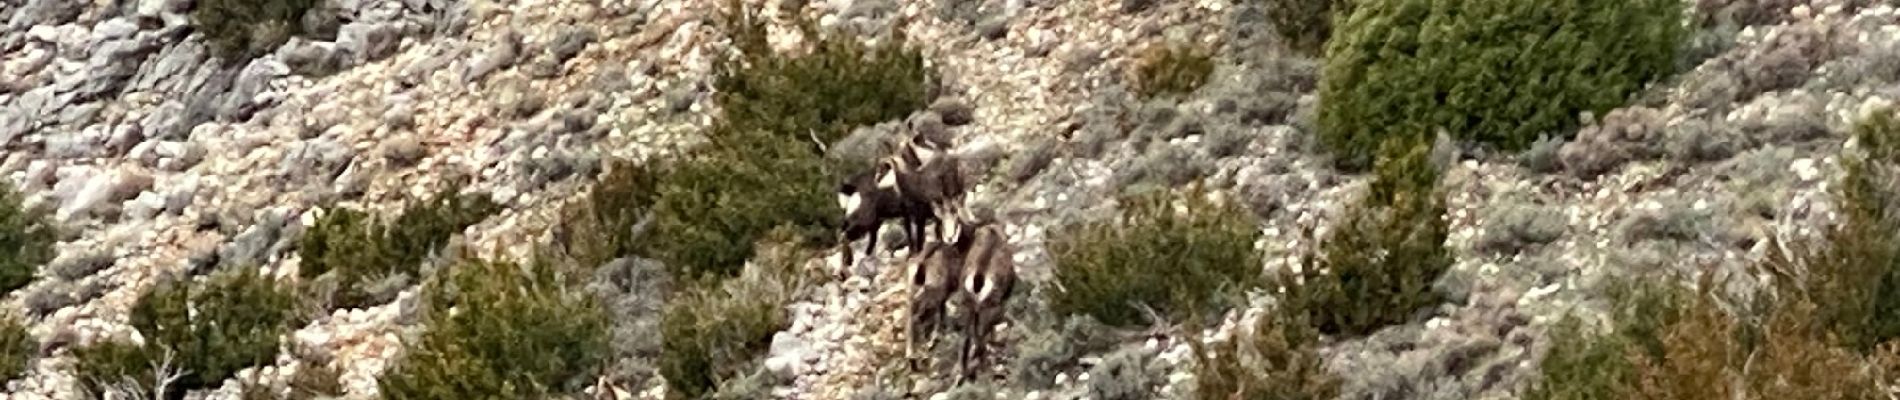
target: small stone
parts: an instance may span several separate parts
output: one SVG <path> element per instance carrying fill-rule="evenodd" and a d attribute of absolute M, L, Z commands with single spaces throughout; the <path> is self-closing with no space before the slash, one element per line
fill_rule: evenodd
<path fill-rule="evenodd" d="M 382 142 L 381 151 L 384 158 L 393 165 L 406 167 L 412 166 L 426 155 L 423 146 L 413 137 L 409 135 L 404 135 Z"/>

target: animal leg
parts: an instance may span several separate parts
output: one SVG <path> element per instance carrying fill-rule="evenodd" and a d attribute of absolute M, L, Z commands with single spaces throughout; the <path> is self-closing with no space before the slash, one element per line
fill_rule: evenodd
<path fill-rule="evenodd" d="M 878 238 L 878 228 L 872 228 L 869 233 L 867 243 L 865 250 L 865 258 L 870 259 L 876 259 L 877 244 Z"/>
<path fill-rule="evenodd" d="M 953 386 L 959 386 L 968 380 L 973 376 L 974 370 L 970 368 L 974 342 L 974 332 L 970 329 L 977 321 L 977 313 L 972 310 L 965 311 L 966 317 L 966 334 L 958 352 L 959 357 L 957 372 L 957 377 Z"/>

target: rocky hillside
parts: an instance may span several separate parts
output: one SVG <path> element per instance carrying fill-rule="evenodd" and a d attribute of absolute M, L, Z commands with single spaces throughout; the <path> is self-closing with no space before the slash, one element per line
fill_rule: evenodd
<path fill-rule="evenodd" d="M 462 230 L 448 247 L 488 257 L 526 262 L 553 234 L 563 208 L 592 189 L 607 160 L 662 160 L 701 145 L 717 115 L 714 64 L 734 48 L 719 18 L 728 4 L 709 0 L 323 0 L 297 23 L 300 33 L 252 58 L 221 56 L 191 15 L 205 0 L 23 0 L 0 3 L 0 174 L 59 230 L 54 258 L 38 266 L 34 282 L 7 295 L 9 307 L 25 315 L 39 350 L 28 372 L 4 385 L 10 398 L 86 399 L 71 349 L 102 341 L 147 339 L 131 325 L 134 303 L 167 276 L 253 267 L 285 281 L 298 280 L 304 234 L 325 215 L 347 208 L 389 217 L 409 202 L 450 187 L 494 201 L 501 210 Z M 797 13 L 831 35 L 884 44 L 895 26 L 939 77 L 929 106 L 913 115 L 855 129 L 832 149 L 942 123 L 977 179 L 967 201 L 1003 221 L 1023 278 L 989 385 L 942 396 L 999 395 L 1008 398 L 1179 398 L 1191 395 L 1196 378 L 1190 341 L 1224 341 L 1269 309 L 1274 294 L 1257 289 L 1217 325 L 1195 330 L 1171 320 L 1146 328 L 1075 328 L 1117 337 L 1102 346 L 1083 346 L 1045 301 L 1058 268 L 1046 244 L 1059 229 L 1113 215 L 1123 195 L 1203 181 L 1258 217 L 1265 272 L 1293 268 L 1315 245 L 1304 230 L 1330 231 L 1371 175 L 1338 168 L 1315 136 L 1323 60 L 1290 49 L 1274 34 L 1264 2 L 1236 0 L 993 0 L 745 2 L 769 19 L 771 46 L 793 53 L 812 41 L 794 27 Z M 1755 15 L 1738 26 L 1695 29 L 1680 72 L 1641 90 L 1632 102 L 1521 153 L 1445 139 L 1439 143 L 1453 265 L 1432 284 L 1447 300 L 1408 322 L 1358 337 L 1327 337 L 1318 350 L 1344 398 L 1518 398 L 1538 378 L 1550 327 L 1565 315 L 1608 316 L 1607 279 L 1701 266 L 1746 278 L 1776 238 L 1811 236 L 1836 215 L 1831 188 L 1853 125 L 1900 95 L 1900 16 L 1891 2 L 1835 0 L 1717 2 L 1725 12 Z M 790 298 L 788 327 L 772 336 L 756 372 L 727 383 L 734 398 L 872 399 L 950 391 L 948 376 L 903 368 L 904 249 L 860 262 L 847 279 L 812 279 Z M 405 282 L 386 304 L 325 312 L 287 334 L 283 354 L 195 397 L 237 399 L 244 379 L 287 381 L 314 364 L 336 369 L 344 398 L 376 398 L 378 377 L 414 342 L 425 285 Z M 1134 83 L 1145 50 L 1177 43 L 1209 49 L 1213 67 L 1204 84 L 1180 96 L 1145 96 Z M 585 391 L 628 398 L 665 398 L 664 380 L 648 370 Z M 839 268 L 834 249 L 797 263 L 817 276 Z M 652 322 L 659 307 L 613 307 L 614 316 Z M 1758 280 L 1736 279 L 1725 289 L 1741 297 L 1760 292 Z"/>

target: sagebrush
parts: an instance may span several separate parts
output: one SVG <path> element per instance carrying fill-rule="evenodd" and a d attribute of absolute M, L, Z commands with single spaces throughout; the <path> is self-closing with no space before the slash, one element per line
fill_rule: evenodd
<path fill-rule="evenodd" d="M 1385 139 L 1397 136 L 1427 136 L 1441 129 L 1461 139 L 1487 143 L 1508 150 L 1521 150 L 1544 134 L 1564 134 L 1579 124 L 1579 112 L 1603 113 L 1626 102 L 1637 90 L 1673 71 L 1676 52 L 1685 35 L 1683 2 L 1672 0 L 1570 0 L 1548 1 L 1502 0 L 1387 0 L 1356 3 L 1351 13 L 1339 21 L 1325 50 L 1327 55 L 1320 85 L 1319 135 L 1346 166 L 1364 166 Z"/>
<path fill-rule="evenodd" d="M 1206 192 L 1196 185 L 1177 195 L 1162 191 L 1126 198 L 1122 215 L 1117 218 L 1088 222 L 1067 229 L 1052 237 L 1049 246 L 1055 265 L 1055 281 L 1062 289 L 1048 292 L 1052 310 L 1065 315 L 1089 315 L 1108 325 L 1131 326 L 1151 322 L 1143 308 L 1149 308 L 1176 321 L 1220 301 L 1224 295 L 1259 283 L 1263 261 L 1253 242 L 1259 237 L 1257 222 L 1235 201 L 1217 202 L 1209 199 Z"/>
<path fill-rule="evenodd" d="M 578 393 L 597 376 L 609 355 L 608 332 L 609 320 L 595 296 L 584 291 L 557 265 L 544 260 L 526 264 L 469 260 L 458 262 L 441 280 L 430 283 L 425 291 L 425 331 L 377 382 L 381 393 L 388 399 L 476 399 L 537 398 Z"/>
<path fill-rule="evenodd" d="M 1444 245 L 1449 233 L 1443 196 L 1438 185 L 1439 173 L 1428 157 L 1430 146 L 1419 140 L 1392 140 L 1382 149 L 1368 193 L 1360 203 L 1349 207 L 1329 239 L 1321 241 L 1316 253 L 1307 255 L 1299 272 L 1282 272 L 1280 285 L 1285 291 L 1288 312 L 1301 313 L 1323 333 L 1332 334 L 1363 335 L 1382 327 L 1409 321 L 1420 310 L 1440 303 L 1443 296 L 1431 287 L 1455 260 Z"/>

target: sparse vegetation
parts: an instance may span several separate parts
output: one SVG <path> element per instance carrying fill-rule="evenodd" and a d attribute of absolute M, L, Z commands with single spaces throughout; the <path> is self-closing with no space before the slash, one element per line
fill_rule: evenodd
<path fill-rule="evenodd" d="M 596 376 L 608 356 L 608 318 L 594 296 L 579 289 L 556 264 L 540 261 L 528 265 L 464 260 L 425 288 L 425 331 L 378 381 L 381 393 L 388 399 L 451 399 L 532 398 L 577 393 Z"/>
<path fill-rule="evenodd" d="M 193 9 L 191 17 L 198 30 L 204 33 L 215 50 L 228 61 L 243 61 L 267 53 L 301 31 L 303 15 L 319 4 L 319 0 L 200 0 Z"/>
<path fill-rule="evenodd" d="M 1309 255 L 1299 273 L 1285 272 L 1281 278 L 1288 312 L 1301 313 L 1324 334 L 1363 335 L 1388 325 L 1409 321 L 1419 310 L 1439 303 L 1442 297 L 1431 286 L 1454 262 L 1445 245 L 1449 227 L 1444 218 L 1445 205 L 1438 186 L 1439 171 L 1429 162 L 1429 145 L 1417 140 L 1393 140 L 1383 147 L 1369 192 L 1361 203 L 1348 210 L 1329 239 L 1321 242 L 1316 255 Z"/>
<path fill-rule="evenodd" d="M 1326 370 L 1317 350 L 1320 335 L 1299 313 L 1270 312 L 1259 315 L 1251 329 L 1243 335 L 1238 330 L 1230 340 L 1206 345 L 1197 340 L 1186 341 L 1193 348 L 1195 398 L 1209 400 L 1242 399 L 1313 400 L 1333 399 L 1338 395 L 1341 379 Z"/>
<path fill-rule="evenodd" d="M 1150 98 L 1162 96 L 1177 96 L 1193 92 L 1206 82 L 1214 68 L 1211 51 L 1199 46 L 1180 44 L 1154 45 L 1142 52 L 1136 60 L 1132 85 L 1136 94 L 1144 98 Z"/>
<path fill-rule="evenodd" d="M 23 204 L 25 197 L 8 184 L 0 181 L 0 293 L 9 293 L 31 283 L 37 266 L 49 262 L 54 256 L 55 231 L 42 211 L 26 209 Z"/>
<path fill-rule="evenodd" d="M 1900 197 L 1893 183 L 1900 173 L 1894 166 L 1900 159 L 1900 124 L 1890 110 L 1878 112 L 1856 127 L 1855 143 L 1862 154 L 1843 157 L 1844 174 L 1837 189 L 1840 218 L 1838 223 L 1825 231 L 1819 241 L 1789 244 L 1792 254 L 1776 251 L 1770 252 L 1769 267 L 1775 272 L 1796 276 L 1794 286 L 1784 285 L 1785 295 L 1807 300 L 1816 306 L 1817 327 L 1835 335 L 1842 345 L 1866 351 L 1882 343 L 1900 339 L 1900 217 L 1891 211 Z"/>
<path fill-rule="evenodd" d="M 1542 364 L 1542 378 L 1525 397 L 1538 400 L 1575 399 L 1778 399 L 1787 396 L 1821 399 L 1871 399 L 1883 396 L 1877 384 L 1882 373 L 1873 364 L 1888 362 L 1885 353 L 1866 358 L 1849 350 L 1830 346 L 1813 330 L 1812 305 L 1800 300 L 1773 305 L 1761 319 L 1765 326 L 1756 327 L 1724 310 L 1712 289 L 1718 285 L 1705 277 L 1694 291 L 1659 285 L 1620 284 L 1623 289 L 1611 296 L 1618 308 L 1608 333 L 1594 334 L 1576 318 L 1569 319 L 1553 330 L 1553 346 Z"/>
<path fill-rule="evenodd" d="M 689 399 L 702 397 L 729 380 L 754 370 L 755 360 L 768 349 L 772 335 L 788 327 L 791 320 L 783 306 L 792 300 L 802 285 L 797 263 L 809 258 L 809 253 L 793 245 L 767 245 L 758 259 L 747 265 L 740 275 L 720 282 L 709 281 L 687 287 L 673 295 L 666 307 L 661 323 L 662 353 L 659 361 L 661 374 L 665 377 L 669 395 Z M 790 233 L 782 230 L 773 236 L 781 243 Z"/>
<path fill-rule="evenodd" d="M 631 387 L 644 384 L 658 372 L 654 364 L 661 356 L 662 338 L 654 334 L 659 328 L 666 297 L 673 286 L 662 265 L 649 259 L 629 258 L 609 262 L 595 269 L 593 279 L 588 285 L 588 289 L 601 298 L 613 324 L 611 335 L 612 359 L 604 375 L 607 379 Z"/>
<path fill-rule="evenodd" d="M 1511 0 L 1395 0 L 1356 3 L 1352 12 L 1338 22 L 1327 48 L 1327 60 L 1320 85 L 1319 136 L 1345 166 L 1364 167 L 1385 139 L 1400 136 L 1425 136 L 1442 129 L 1460 137 L 1514 150 L 1523 149 L 1544 134 L 1560 134 L 1577 126 L 1579 111 L 1602 113 L 1625 103 L 1632 92 L 1674 70 L 1675 54 L 1685 35 L 1682 2 L 1671 0 L 1566 0 L 1550 2 Z"/>
<path fill-rule="evenodd" d="M 1845 173 L 1838 190 L 1841 218 L 1816 240 L 1770 247 L 1769 257 L 1759 265 L 1777 278 L 1773 293 L 1763 293 L 1760 315 L 1730 315 L 1712 289 L 1720 285 L 1705 276 L 1694 296 L 1685 297 L 1665 288 L 1637 287 L 1636 296 L 1612 296 L 1624 311 L 1617 313 L 1612 333 L 1591 336 L 1573 322 L 1560 328 L 1543 366 L 1543 381 L 1530 392 L 1531 399 L 1774 399 L 1790 397 L 1826 399 L 1870 399 L 1885 396 L 1880 383 L 1889 381 L 1900 358 L 1894 351 L 1900 344 L 1900 322 L 1893 317 L 1900 308 L 1900 296 L 1892 286 L 1899 278 L 1895 231 L 1900 224 L 1889 212 L 1896 197 L 1891 184 L 1896 175 L 1892 166 L 1900 157 L 1900 128 L 1888 110 L 1878 112 L 1858 126 L 1854 135 L 1861 154 L 1843 157 Z"/>
<path fill-rule="evenodd" d="M 39 346 L 25 324 L 17 314 L 12 312 L 0 313 L 0 384 L 22 376 L 28 369 L 32 360 L 35 356 Z"/>
<path fill-rule="evenodd" d="M 1253 245 L 1259 233 L 1253 218 L 1235 202 L 1215 202 L 1198 185 L 1174 196 L 1164 191 L 1124 199 L 1124 213 L 1119 218 L 1083 223 L 1053 236 L 1049 246 L 1056 265 L 1055 280 L 1063 290 L 1050 292 L 1051 309 L 1065 315 L 1089 315 L 1106 324 L 1117 326 L 1135 326 L 1149 321 L 1144 306 L 1177 321 L 1203 307 L 1214 305 L 1225 292 L 1241 289 L 1259 281 L 1263 261 Z"/>
<path fill-rule="evenodd" d="M 336 293 L 328 293 L 330 308 L 358 308 L 387 302 L 394 293 L 387 289 L 392 280 L 400 287 L 420 277 L 421 262 L 447 242 L 452 235 L 498 211 L 500 207 L 484 197 L 458 194 L 458 190 L 452 187 L 427 200 L 411 204 L 397 217 L 387 222 L 379 222 L 365 212 L 341 208 L 332 210 L 305 233 L 298 251 L 302 259 L 299 275 L 308 281 L 325 274 L 334 274 Z"/>
<path fill-rule="evenodd" d="M 261 274 L 254 268 L 239 268 L 216 274 L 201 284 L 168 279 L 140 297 L 131 310 L 130 323 L 145 339 L 143 346 L 113 341 L 75 349 L 76 375 L 90 393 L 101 394 L 108 390 L 145 392 L 170 398 L 185 391 L 218 386 L 240 370 L 272 361 L 278 353 L 280 338 L 305 321 L 295 289 Z"/>

